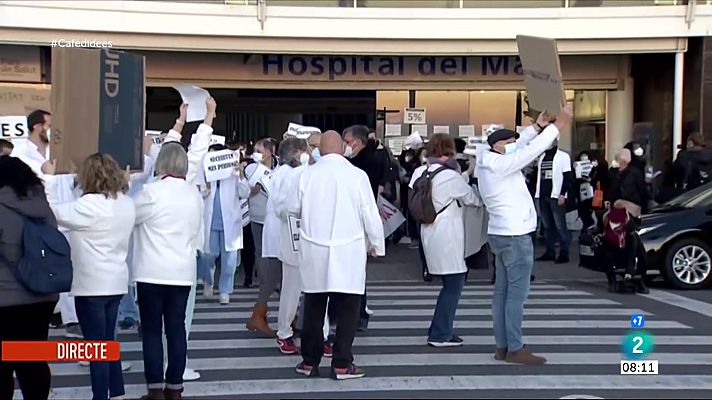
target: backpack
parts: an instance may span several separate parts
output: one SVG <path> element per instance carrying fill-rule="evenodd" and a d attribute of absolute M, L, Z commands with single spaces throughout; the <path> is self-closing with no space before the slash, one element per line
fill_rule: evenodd
<path fill-rule="evenodd" d="M 449 205 L 436 212 L 432 199 L 432 180 L 437 174 L 449 168 L 443 166 L 432 171 L 428 167 L 421 176 L 416 179 L 413 185 L 413 189 L 410 193 L 408 203 L 410 212 L 414 220 L 421 224 L 432 224 L 440 213 L 447 209 Z"/>
<path fill-rule="evenodd" d="M 39 294 L 70 292 L 73 276 L 73 271 L 70 246 L 63 234 L 55 227 L 42 220 L 25 218 L 23 233 L 23 254 L 16 266 L 16 276 L 19 282 L 32 292 Z"/>

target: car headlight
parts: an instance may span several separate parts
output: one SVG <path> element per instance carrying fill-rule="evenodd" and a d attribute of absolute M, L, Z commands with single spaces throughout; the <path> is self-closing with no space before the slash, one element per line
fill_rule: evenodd
<path fill-rule="evenodd" d="M 663 226 L 665 224 L 658 224 L 656 225 L 648 226 L 640 229 L 638 233 L 640 237 L 655 230 Z"/>

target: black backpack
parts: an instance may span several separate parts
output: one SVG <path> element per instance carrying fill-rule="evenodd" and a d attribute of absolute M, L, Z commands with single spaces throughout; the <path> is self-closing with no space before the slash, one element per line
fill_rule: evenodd
<path fill-rule="evenodd" d="M 23 255 L 18 262 L 16 268 L 16 276 L 19 282 L 25 286 L 29 291 L 39 294 L 70 292 L 73 276 L 73 271 L 70 246 L 63 234 L 55 227 L 43 220 L 25 218 L 23 232 Z"/>
<path fill-rule="evenodd" d="M 432 180 L 437 174 L 449 168 L 442 166 L 430 172 L 429 165 L 421 176 L 416 179 L 413 185 L 413 188 L 409 195 L 408 204 L 409 209 L 412 216 L 415 221 L 421 224 L 432 224 L 440 213 L 442 213 L 449 205 L 444 207 L 440 210 L 436 212 L 432 199 Z"/>

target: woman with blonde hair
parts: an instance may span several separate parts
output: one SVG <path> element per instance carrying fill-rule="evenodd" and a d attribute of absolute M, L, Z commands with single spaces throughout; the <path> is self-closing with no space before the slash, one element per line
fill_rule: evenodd
<path fill-rule="evenodd" d="M 126 261 L 131 233 L 134 225 L 135 211 L 133 201 L 125 194 L 128 189 L 127 176 L 110 155 L 98 153 L 89 156 L 80 167 L 76 179 L 82 193 L 81 197 L 71 202 L 60 203 L 58 191 L 52 179 L 47 180 L 46 189 L 49 202 L 59 225 L 67 229 L 74 271 L 71 292 L 75 299 L 77 315 L 85 340 L 114 341 L 119 304 L 128 287 L 128 269 Z M 106 362 L 91 362 L 90 369 L 93 399 L 121 398 L 125 394 L 121 361 Z M 51 168 L 53 174 L 54 164 Z"/>

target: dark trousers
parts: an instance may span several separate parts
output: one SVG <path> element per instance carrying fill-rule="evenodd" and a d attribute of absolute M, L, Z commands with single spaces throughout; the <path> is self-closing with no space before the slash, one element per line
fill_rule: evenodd
<path fill-rule="evenodd" d="M 74 296 L 77 316 L 85 339 L 95 341 L 115 341 L 115 335 L 118 310 L 122 295 L 112 296 Z M 109 362 L 90 362 L 90 373 L 93 397 L 94 400 L 102 400 L 125 395 L 124 384 L 120 360 Z"/>
<path fill-rule="evenodd" d="M 163 356 L 164 352 L 162 338 L 164 325 L 167 342 L 168 364 L 165 374 L 165 387 L 169 389 L 182 389 L 184 371 L 186 366 L 187 346 L 187 340 L 185 328 L 185 320 L 187 303 L 191 287 L 185 286 L 160 285 L 137 282 L 138 302 L 143 328 L 143 350 L 145 378 L 149 389 L 163 389 L 164 384 Z"/>
<path fill-rule="evenodd" d="M 306 293 L 304 303 L 304 323 L 302 335 L 302 352 L 304 364 L 311 366 L 319 366 L 323 353 L 323 323 L 327 306 L 327 302 L 332 305 L 336 319 L 336 333 L 333 348 L 332 368 L 346 368 L 353 363 L 352 345 L 356 332 L 356 326 L 359 315 L 359 305 L 363 296 L 354 294 L 334 293 Z"/>
<path fill-rule="evenodd" d="M 578 215 L 581 219 L 583 224 L 582 231 L 586 231 L 590 227 L 594 225 L 595 223 L 593 216 L 592 201 L 591 199 L 584 201 L 580 201 L 577 206 Z"/>
<path fill-rule="evenodd" d="M 566 208 L 558 206 L 557 199 L 547 198 L 539 198 L 539 207 L 544 228 L 546 247 L 546 254 L 552 257 L 556 257 L 556 243 L 558 238 L 560 242 L 560 257 L 568 257 L 570 245 L 572 238 L 566 222 Z"/>
<path fill-rule="evenodd" d="M 255 257 L 255 245 L 251 227 L 249 223 L 247 226 L 243 227 L 243 248 L 241 252 L 241 259 L 245 277 L 244 282 L 245 285 L 251 285 L 253 280 Z"/>
<path fill-rule="evenodd" d="M 453 328 L 455 315 L 465 282 L 466 278 L 466 273 L 459 274 L 441 275 L 442 282 L 443 286 L 438 297 L 432 321 L 428 333 L 428 341 L 445 342 L 453 338 Z"/>
<path fill-rule="evenodd" d="M 363 296 L 361 296 L 360 305 L 359 318 L 361 323 L 363 324 L 367 324 L 369 320 L 370 316 L 366 311 L 367 303 L 367 290 L 365 287 Z"/>
<path fill-rule="evenodd" d="M 606 274 L 609 282 L 615 282 L 615 268 L 624 269 L 626 274 L 634 275 L 637 273 L 644 279 L 647 273 L 647 267 L 645 250 L 637 234 L 631 232 L 627 234 L 625 239 L 626 243 L 623 249 L 604 241 L 604 253 L 607 259 Z"/>
<path fill-rule="evenodd" d="M 49 322 L 52 315 L 56 301 L 23 305 L 0 307 L 0 341 L 46 341 L 48 337 Z M 51 374 L 47 362 L 12 362 L 0 361 L 0 400 L 13 399 L 14 391 L 14 384 L 13 371 L 16 376 L 24 398 L 46 400 L 49 395 L 51 383 Z"/>

